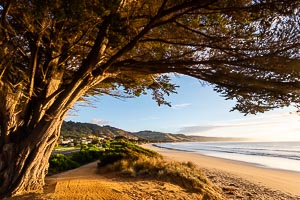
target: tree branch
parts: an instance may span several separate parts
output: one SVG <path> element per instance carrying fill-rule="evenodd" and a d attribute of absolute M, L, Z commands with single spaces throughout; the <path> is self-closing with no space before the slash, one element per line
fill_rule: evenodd
<path fill-rule="evenodd" d="M 164 10 L 164 6 L 166 3 L 166 1 L 163 2 L 157 12 L 155 16 L 151 18 L 149 22 L 145 25 L 142 31 L 138 34 L 128 43 L 114 55 L 104 64 L 98 67 L 98 68 L 93 71 L 93 76 L 97 77 L 101 74 L 108 68 L 120 57 L 133 48 L 137 42 L 153 28 L 157 26 L 162 24 L 157 24 L 161 18 L 171 13 L 176 13 L 176 11 L 182 10 L 186 8 L 188 8 L 192 6 L 199 5 L 199 1 L 194 0 L 196 1 L 186 2 L 185 2 L 177 6 L 175 6 L 167 10 Z M 214 3 L 212 1 L 208 1 L 205 3 L 201 2 L 200 4 L 204 7 L 208 5 Z M 163 22 L 167 24 L 167 21 Z"/>

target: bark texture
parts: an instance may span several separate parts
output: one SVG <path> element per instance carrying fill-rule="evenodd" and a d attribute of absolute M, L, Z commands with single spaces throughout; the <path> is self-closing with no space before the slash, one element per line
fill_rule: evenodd
<path fill-rule="evenodd" d="M 87 75 L 85 78 L 79 78 L 75 81 L 61 93 L 54 98 L 48 98 L 54 95 L 60 83 L 59 79 L 56 79 L 55 85 L 52 81 L 48 88 L 46 98 L 38 99 L 32 97 L 25 106 L 20 109 L 17 105 L 23 100 L 21 94 L 11 92 L 3 86 L 1 89 L 7 93 L 0 95 L 2 100 L 0 106 L 1 123 L 0 142 L 0 197 L 9 196 L 20 195 L 25 193 L 41 191 L 44 185 L 44 179 L 47 173 L 48 167 L 48 161 L 52 151 L 59 137 L 61 125 L 67 112 L 89 88 L 89 86 L 102 81 L 106 78 L 105 74 L 96 80 Z"/>
<path fill-rule="evenodd" d="M 32 192 L 41 191 L 44 184 L 44 179 L 47 173 L 48 167 L 48 161 L 51 154 L 53 148 L 58 139 L 59 135 L 59 131 L 62 121 L 60 120 L 56 122 L 48 122 L 45 126 L 46 128 L 38 128 L 32 131 L 38 133 L 34 137 L 30 137 L 23 139 L 18 142 L 16 141 L 12 142 L 2 145 L 1 149 L 0 160 L 0 177 L 1 181 L 0 192 L 1 196 L 10 196 L 17 195 L 21 194 L 25 192 Z"/>

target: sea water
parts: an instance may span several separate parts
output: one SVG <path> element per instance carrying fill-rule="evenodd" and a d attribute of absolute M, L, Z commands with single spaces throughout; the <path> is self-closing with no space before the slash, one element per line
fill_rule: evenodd
<path fill-rule="evenodd" d="M 179 143 L 164 143 L 156 144 L 156 146 L 173 149 L 193 152 L 209 156 L 217 157 L 221 158 L 234 160 L 251 163 L 263 167 L 270 168 L 293 171 L 300 172 L 300 142 L 183 142 Z"/>

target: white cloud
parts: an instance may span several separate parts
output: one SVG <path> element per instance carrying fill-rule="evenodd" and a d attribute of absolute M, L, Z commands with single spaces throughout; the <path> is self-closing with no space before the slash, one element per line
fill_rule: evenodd
<path fill-rule="evenodd" d="M 199 133 L 208 131 L 218 128 L 223 127 L 225 126 L 211 125 L 202 125 L 198 126 L 187 126 L 180 128 L 180 129 L 179 133 L 190 134 Z"/>
<path fill-rule="evenodd" d="M 172 105 L 172 108 L 175 109 L 182 109 L 192 105 L 191 103 L 181 103 L 183 104 L 178 104 Z"/>
<path fill-rule="evenodd" d="M 298 115 L 287 113 L 283 113 L 279 114 L 267 115 L 257 117 L 253 117 L 242 119 L 236 120 L 222 121 L 215 123 L 207 123 L 202 125 L 188 126 L 182 127 L 179 132 L 180 133 L 192 135 L 197 135 L 223 137 L 236 137 L 255 138 L 265 140 L 274 140 L 287 141 L 300 140 L 300 124 L 299 120 L 300 118 Z"/>
<path fill-rule="evenodd" d="M 90 123 L 100 125 L 104 125 L 109 123 L 109 121 L 101 119 L 95 119 L 95 118 L 91 120 Z"/>

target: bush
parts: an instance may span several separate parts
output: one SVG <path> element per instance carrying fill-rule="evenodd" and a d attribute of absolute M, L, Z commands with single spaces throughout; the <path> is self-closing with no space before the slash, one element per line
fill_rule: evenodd
<path fill-rule="evenodd" d="M 62 154 L 55 154 L 57 155 L 52 155 L 49 160 L 49 166 L 48 173 L 51 174 L 52 174 L 68 170 L 76 168 L 80 166 L 80 164 L 73 160 L 69 157 Z"/>
<path fill-rule="evenodd" d="M 149 157 L 154 157 L 159 156 L 156 152 L 146 149 L 143 148 L 132 143 L 123 141 L 114 141 L 110 143 L 109 142 L 109 147 L 104 151 L 100 153 L 100 161 L 98 165 L 101 167 L 106 166 L 110 164 L 112 164 L 123 159 L 125 159 L 133 161 L 138 160 L 141 155 L 143 155 Z"/>
<path fill-rule="evenodd" d="M 80 163 L 81 165 L 89 163 L 97 160 L 97 158 L 98 160 L 100 155 L 99 151 L 82 150 L 82 151 L 72 153 L 71 157 L 70 158 L 76 162 Z"/>
<path fill-rule="evenodd" d="M 101 150 L 99 150 L 96 146 L 92 145 L 90 146 L 84 146 L 79 152 L 75 152 L 68 156 L 66 155 L 60 154 L 52 155 L 49 160 L 49 167 L 48 171 L 50 175 L 51 174 L 57 173 L 76 168 L 82 165 L 98 160 L 101 154 Z"/>
<path fill-rule="evenodd" d="M 106 152 L 102 153 L 101 157 L 100 155 L 100 160 L 98 164 L 98 166 L 102 166 L 100 167 L 106 166 L 120 160 L 124 159 L 126 156 L 126 154 L 125 153 L 115 152 L 109 151 L 111 152 Z"/>

